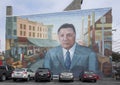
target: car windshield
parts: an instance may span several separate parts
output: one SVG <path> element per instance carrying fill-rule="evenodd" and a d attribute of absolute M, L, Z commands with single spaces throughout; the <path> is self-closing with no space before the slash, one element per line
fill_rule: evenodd
<path fill-rule="evenodd" d="M 15 71 L 25 71 L 25 69 L 15 69 Z"/>
<path fill-rule="evenodd" d="M 38 69 L 38 71 L 43 72 L 48 72 L 48 69 Z"/>
<path fill-rule="evenodd" d="M 86 71 L 85 74 L 94 74 L 94 72 L 89 71 L 91 72 Z"/>
<path fill-rule="evenodd" d="M 0 69 L 5 69 L 5 67 L 4 66 L 0 66 Z"/>

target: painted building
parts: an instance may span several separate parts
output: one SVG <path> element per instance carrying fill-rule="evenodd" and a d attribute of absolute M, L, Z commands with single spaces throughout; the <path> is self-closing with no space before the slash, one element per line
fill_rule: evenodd
<path fill-rule="evenodd" d="M 23 53 L 26 55 L 32 54 L 36 54 L 36 51 L 40 51 L 40 48 L 49 48 L 54 47 L 59 45 L 59 41 L 57 35 L 57 31 L 60 26 L 65 23 L 73 23 L 76 29 L 76 42 L 77 42 L 82 45 L 89 47 L 95 51 L 96 51 L 97 54 L 101 54 L 100 57 L 99 61 L 103 66 L 105 63 L 105 66 L 109 64 L 106 64 L 111 62 L 107 58 L 111 55 L 110 52 L 112 49 L 112 9 L 110 8 L 100 8 L 98 9 L 80 10 L 76 10 L 53 13 L 43 14 L 39 14 L 20 16 L 7 16 L 6 19 L 6 52 L 11 56 L 15 58 L 17 58 L 19 57 L 19 60 L 23 60 L 20 56 L 22 56 L 22 52 Z M 102 19 L 104 17 L 105 17 L 105 21 L 103 24 Z M 38 63 L 36 62 L 33 66 L 35 65 L 37 68 Z M 100 67 L 101 71 L 103 71 L 102 69 L 104 68 Z M 104 61 L 102 57 L 106 57 L 104 59 Z M 35 59 L 31 58 L 32 61 Z M 105 51 L 108 50 L 109 50 L 109 52 Z"/>

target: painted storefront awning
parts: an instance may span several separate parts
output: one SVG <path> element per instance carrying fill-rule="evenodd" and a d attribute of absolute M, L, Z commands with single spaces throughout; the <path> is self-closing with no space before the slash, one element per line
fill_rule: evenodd
<path fill-rule="evenodd" d="M 45 39 L 41 39 L 31 38 L 27 38 L 29 42 L 30 42 L 35 45 L 41 47 L 54 47 L 59 45 L 59 43 L 55 40 Z"/>

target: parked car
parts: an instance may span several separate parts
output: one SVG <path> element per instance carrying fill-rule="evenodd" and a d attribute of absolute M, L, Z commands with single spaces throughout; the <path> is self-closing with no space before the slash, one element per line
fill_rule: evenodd
<path fill-rule="evenodd" d="M 74 81 L 74 77 L 72 72 L 71 72 L 66 71 L 59 74 L 59 81 L 72 81 L 73 82 Z"/>
<path fill-rule="evenodd" d="M 91 81 L 96 82 L 98 79 L 99 78 L 97 74 L 92 71 L 84 71 L 81 75 L 80 73 L 79 80 L 82 81 Z"/>
<path fill-rule="evenodd" d="M 13 71 L 12 76 L 13 81 L 15 81 L 19 79 L 25 80 L 28 81 L 32 78 L 34 78 L 35 74 L 31 69 L 27 68 L 17 68 Z"/>
<path fill-rule="evenodd" d="M 1 81 L 5 81 L 7 79 L 11 78 L 11 75 L 14 69 L 12 66 L 8 65 L 3 65 L 1 66 L 0 67 L 0 79 Z"/>
<path fill-rule="evenodd" d="M 46 80 L 50 82 L 53 78 L 52 71 L 51 73 L 50 69 L 46 68 L 38 68 L 35 74 L 35 80 L 36 82 L 44 80 Z"/>
<path fill-rule="evenodd" d="M 114 73 L 114 77 L 116 81 L 117 80 L 120 79 L 120 67 L 118 68 L 116 68 Z"/>

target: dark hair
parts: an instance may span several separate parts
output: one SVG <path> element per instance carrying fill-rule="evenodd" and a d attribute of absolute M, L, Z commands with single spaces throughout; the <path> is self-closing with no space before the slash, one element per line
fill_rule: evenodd
<path fill-rule="evenodd" d="M 76 31 L 74 26 L 75 25 L 66 23 L 62 25 L 61 25 L 58 30 L 58 34 L 60 30 L 66 28 L 72 28 L 76 35 Z"/>

